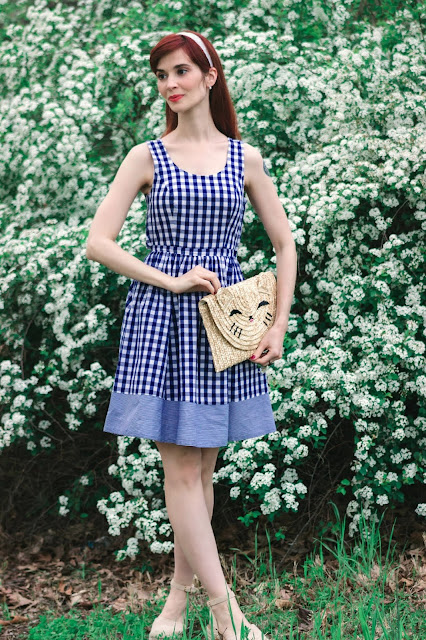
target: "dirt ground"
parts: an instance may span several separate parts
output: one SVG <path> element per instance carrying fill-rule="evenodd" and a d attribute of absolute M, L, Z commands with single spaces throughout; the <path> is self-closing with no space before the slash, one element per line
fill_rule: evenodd
<path fill-rule="evenodd" d="M 163 586 L 167 588 L 173 572 L 173 554 L 161 555 L 145 552 L 133 559 L 117 562 L 113 553 L 126 538 L 107 535 L 103 515 L 87 521 L 69 525 L 61 518 L 42 531 L 29 531 L 28 526 L 13 533 L 0 529 L 0 599 L 1 605 L 0 626 L 4 640 L 16 640 L 26 636 L 29 628 L 37 624 L 40 615 L 52 610 L 59 615 L 66 615 L 71 608 L 88 611 L 96 604 L 108 606 L 115 612 L 129 610 L 139 612 L 144 603 Z M 390 535 L 394 517 L 397 523 L 392 539 L 397 542 L 401 585 L 407 587 L 426 603 L 426 527 L 405 508 L 401 507 L 384 520 L 382 531 L 382 545 L 386 551 L 386 537 Z M 281 523 L 286 531 L 286 540 L 272 541 L 273 557 L 278 576 L 284 569 L 290 572 L 299 571 L 305 559 L 314 549 L 315 528 L 312 523 L 306 527 L 306 513 L 297 515 L 284 514 Z M 232 559 L 236 557 L 238 582 L 243 585 L 251 583 L 251 567 L 244 556 L 255 557 L 255 537 L 240 523 L 220 523 L 213 518 L 213 525 L 224 570 L 232 572 Z M 257 538 L 257 553 L 269 558 L 268 539 L 259 526 Z M 417 567 L 416 576 L 413 580 L 413 567 Z M 322 517 L 332 515 L 327 510 Z M 232 575 L 228 572 L 227 579 L 232 580 Z M 239 551 L 228 551 L 232 547 Z"/>

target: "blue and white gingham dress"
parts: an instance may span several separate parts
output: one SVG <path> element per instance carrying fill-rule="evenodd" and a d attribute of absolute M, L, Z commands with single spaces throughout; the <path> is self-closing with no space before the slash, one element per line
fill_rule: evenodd
<path fill-rule="evenodd" d="M 248 360 L 216 373 L 204 326 L 198 308 L 198 302 L 208 291 L 177 293 L 133 279 L 128 292 L 121 331 L 119 353 L 114 384 L 104 428 L 105 432 L 198 447 L 222 447 L 231 442 L 260 436 L 276 431 L 266 375 L 258 365 Z M 229 138 L 226 168 L 215 174 L 204 176 L 182 170 L 174 164 L 160 139 L 148 141 L 155 168 L 151 192 L 145 196 L 148 206 L 146 226 L 146 244 L 151 249 L 144 262 L 170 275 L 180 276 L 198 264 L 217 273 L 221 286 L 225 287 L 244 279 L 237 256 L 246 202 L 244 190 L 244 147 L 240 140 Z"/>

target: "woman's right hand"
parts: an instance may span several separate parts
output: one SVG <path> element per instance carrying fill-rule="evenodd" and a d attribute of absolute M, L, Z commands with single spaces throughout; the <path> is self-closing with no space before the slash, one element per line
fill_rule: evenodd
<path fill-rule="evenodd" d="M 216 294 L 221 285 L 216 273 L 205 268 L 200 265 L 197 265 L 183 275 L 174 277 L 172 292 L 179 294 L 185 292 L 206 291 L 212 294 Z"/>

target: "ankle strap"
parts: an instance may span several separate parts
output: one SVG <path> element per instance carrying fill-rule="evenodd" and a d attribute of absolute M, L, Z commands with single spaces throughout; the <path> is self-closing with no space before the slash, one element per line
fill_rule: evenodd
<path fill-rule="evenodd" d="M 199 589 L 192 584 L 190 585 L 182 585 L 178 583 L 177 583 L 172 577 L 170 585 L 180 590 L 190 593 L 198 593 Z"/>
<path fill-rule="evenodd" d="M 230 598 L 234 598 L 236 597 L 233 591 L 229 588 L 228 589 L 228 594 L 207 601 L 207 606 L 211 607 L 215 605 L 228 600 L 228 596 Z"/>

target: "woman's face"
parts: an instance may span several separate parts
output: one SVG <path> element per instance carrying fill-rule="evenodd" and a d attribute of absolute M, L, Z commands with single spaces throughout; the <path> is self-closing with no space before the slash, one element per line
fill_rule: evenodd
<path fill-rule="evenodd" d="M 208 100 L 209 86 L 214 85 L 215 75 L 215 71 L 210 70 L 209 74 L 205 77 L 201 70 L 189 57 L 182 48 L 160 58 L 156 73 L 158 90 L 172 110 L 177 112 L 184 111 L 198 104 L 204 99 Z M 170 99 L 173 96 L 183 96 L 178 100 L 174 101 Z"/>

